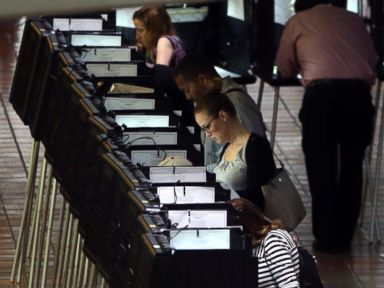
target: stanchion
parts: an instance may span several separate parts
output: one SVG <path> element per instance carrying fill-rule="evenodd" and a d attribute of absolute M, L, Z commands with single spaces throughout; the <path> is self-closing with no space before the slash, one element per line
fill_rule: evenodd
<path fill-rule="evenodd" d="M 90 288 L 91 288 L 95 287 L 96 277 L 96 267 L 94 263 L 91 263 L 91 267 L 90 271 L 89 276 L 87 287 Z"/>
<path fill-rule="evenodd" d="M 33 229 L 33 236 L 31 240 L 32 245 L 31 246 L 31 262 L 29 276 L 28 287 L 34 287 L 35 275 L 35 265 L 40 265 L 40 263 L 36 263 L 37 258 L 38 240 L 44 235 L 40 235 L 39 231 L 40 221 L 42 210 L 43 199 L 44 195 L 47 166 L 48 163 L 45 157 L 41 168 L 39 188 L 36 205 L 35 212 L 34 222 L 32 227 Z"/>
<path fill-rule="evenodd" d="M 274 101 L 272 118 L 271 131 L 271 137 L 270 142 L 272 150 L 274 150 L 275 141 L 276 135 L 277 119 L 278 113 L 278 107 L 280 95 L 279 93 L 280 91 L 280 87 L 274 87 Z"/>
<path fill-rule="evenodd" d="M 80 268 L 81 249 L 82 245 L 81 244 L 81 237 L 80 233 L 77 233 L 76 251 L 75 258 L 74 266 L 73 281 L 75 287 L 79 287 L 77 286 L 80 270 L 81 266 Z"/>
<path fill-rule="evenodd" d="M 59 232 L 59 236 L 61 237 L 57 240 L 59 241 L 56 253 L 56 261 L 55 265 L 54 282 L 54 288 L 61 288 L 61 282 L 63 269 L 63 265 L 65 253 L 65 248 L 67 236 L 69 228 L 69 224 L 70 216 L 69 209 L 66 205 L 65 199 L 63 199 L 63 204 L 62 206 L 64 214 L 63 217 L 64 221 L 62 227 Z"/>
<path fill-rule="evenodd" d="M 274 99 L 272 116 L 271 129 L 270 144 L 273 151 L 275 149 L 274 148 L 276 136 L 277 118 L 278 114 L 278 107 L 280 95 L 280 87 L 278 86 L 274 86 Z M 264 89 L 264 80 L 260 80 L 260 84 L 258 94 L 257 104 L 260 111 L 261 107 Z"/>
<path fill-rule="evenodd" d="M 378 115 L 379 107 L 381 92 L 381 81 L 377 81 L 375 97 L 374 102 L 375 113 L 374 114 L 373 125 L 372 138 L 371 143 L 368 147 L 365 155 L 364 162 L 364 182 L 362 192 L 363 190 L 361 210 L 359 223 L 361 230 L 363 227 L 364 221 L 366 208 L 367 194 L 372 191 L 372 185 L 373 181 L 372 176 L 372 166 L 371 168 L 372 160 L 372 156 L 375 136 L 376 134 L 376 128 Z"/>
<path fill-rule="evenodd" d="M 84 288 L 87 288 L 88 286 L 88 279 L 90 262 L 88 258 L 84 256 L 85 259 L 84 272 L 82 276 L 83 276 L 82 281 L 82 286 L 80 287 Z"/>
<path fill-rule="evenodd" d="M 75 271 L 74 268 L 75 260 L 75 256 L 77 251 L 78 243 L 77 244 L 78 236 L 78 231 L 77 233 L 78 227 L 78 220 L 74 218 L 72 228 L 72 237 L 70 245 L 70 249 L 69 252 L 70 252 L 68 264 L 68 271 L 66 281 L 66 288 L 71 288 Z"/>
<path fill-rule="evenodd" d="M 67 278 L 66 278 L 69 266 L 69 261 L 71 249 L 71 242 L 73 226 L 73 215 L 69 212 L 68 231 L 66 237 L 65 245 L 64 258 L 63 263 L 62 276 L 61 278 L 63 282 L 61 284 L 59 281 L 59 287 L 65 287 L 66 282 Z"/>
<path fill-rule="evenodd" d="M 52 187 L 52 195 L 50 204 L 48 220 L 47 233 L 44 252 L 43 268 L 41 282 L 41 288 L 46 288 L 48 266 L 49 262 L 49 255 L 52 231 L 53 221 L 54 217 L 54 213 L 56 201 L 56 196 L 58 187 L 56 179 L 54 177 Z"/>
<path fill-rule="evenodd" d="M 45 205 L 42 210 L 41 213 L 43 217 L 41 225 L 41 229 L 39 231 L 39 235 L 40 235 L 38 243 L 36 261 L 36 270 L 35 283 L 32 287 L 38 287 L 39 285 L 40 279 L 41 263 L 42 265 L 41 260 L 43 256 L 43 252 L 44 242 L 46 234 L 46 230 L 48 215 L 49 206 L 51 193 L 51 189 L 53 176 L 53 171 L 52 167 L 50 167 L 48 175 L 48 179 L 46 187 L 43 191 L 47 191 L 46 195 L 45 196 Z"/>
<path fill-rule="evenodd" d="M 376 240 L 381 241 L 379 224 L 377 217 L 377 211 L 378 199 L 380 179 L 381 166 L 382 156 L 383 145 L 384 129 L 384 102 L 381 109 L 381 115 L 380 124 L 377 153 L 376 167 L 375 172 L 375 177 L 374 179 L 375 183 L 373 192 L 372 207 L 371 224 L 370 229 L 370 233 L 369 240 L 371 244 L 374 240 L 374 235 L 376 230 Z M 380 88 L 381 91 L 381 85 Z"/>
<path fill-rule="evenodd" d="M 25 257 L 24 258 L 25 243 L 27 243 L 26 238 L 28 238 L 29 223 L 31 215 L 31 210 L 33 203 L 33 196 L 35 185 L 36 173 L 38 161 L 39 153 L 40 142 L 33 139 L 31 152 L 30 157 L 30 164 L 27 182 L 26 193 L 24 205 L 22 218 L 21 220 L 20 229 L 17 241 L 14 259 L 12 269 L 10 280 L 11 282 L 15 282 L 16 272 L 18 272 L 16 283 L 20 283 L 22 266 L 24 265 Z"/>
<path fill-rule="evenodd" d="M 78 272 L 76 284 L 76 287 L 82 287 L 83 280 L 83 276 L 85 273 L 85 265 L 86 259 L 85 255 L 81 250 L 80 253 L 80 260 Z M 83 247 L 83 241 L 81 238 L 81 246 L 79 247 Z"/>
<path fill-rule="evenodd" d="M 260 111 L 261 111 L 261 107 L 263 95 L 264 89 L 264 80 L 260 79 L 260 82 L 258 94 L 257 103 L 256 103 Z"/>

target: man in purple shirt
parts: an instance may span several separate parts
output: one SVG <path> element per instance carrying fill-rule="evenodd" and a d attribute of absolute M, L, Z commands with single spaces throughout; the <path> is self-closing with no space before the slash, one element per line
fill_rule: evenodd
<path fill-rule="evenodd" d="M 296 15 L 288 21 L 284 30 L 276 60 L 282 77 L 294 77 L 300 73 L 305 91 L 299 118 L 302 124 L 302 142 L 312 200 L 312 213 L 313 233 L 315 237 L 314 248 L 320 251 L 333 253 L 349 250 L 360 211 L 362 183 L 362 166 L 365 150 L 371 141 L 372 131 L 373 107 L 371 101 L 370 89 L 375 79 L 375 68 L 377 61 L 377 55 L 372 42 L 363 22 L 357 15 L 346 10 L 328 5 L 326 0 L 297 0 L 295 4 Z"/>

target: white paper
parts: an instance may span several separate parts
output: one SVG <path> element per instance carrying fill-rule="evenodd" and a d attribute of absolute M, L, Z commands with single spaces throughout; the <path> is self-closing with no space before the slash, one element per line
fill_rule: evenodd
<path fill-rule="evenodd" d="M 195 127 L 193 126 L 188 126 L 186 127 L 190 132 L 192 134 L 196 133 L 195 132 Z"/>
<path fill-rule="evenodd" d="M 154 110 L 155 108 L 155 99 L 132 98 L 116 97 L 107 97 L 104 104 L 105 108 L 109 111 L 110 110 Z"/>
<path fill-rule="evenodd" d="M 120 47 L 121 45 L 121 35 L 102 35 L 82 34 L 72 34 L 71 37 L 71 45 L 74 46 L 87 46 L 96 47 L 101 46 L 108 47 Z"/>
<path fill-rule="evenodd" d="M 184 227 L 193 228 L 225 228 L 227 225 L 227 210 L 168 210 L 168 219 L 171 220 L 172 225 L 179 229 Z"/>
<path fill-rule="evenodd" d="M 115 119 L 118 125 L 122 125 L 125 124 L 128 128 L 145 127 L 169 127 L 169 116 L 167 115 L 116 115 Z"/>
<path fill-rule="evenodd" d="M 69 30 L 78 31 L 101 31 L 103 30 L 102 23 L 102 19 L 90 19 L 72 18 L 70 19 L 69 20 Z"/>
<path fill-rule="evenodd" d="M 179 250 L 207 250 L 226 249 L 230 249 L 230 229 L 206 229 L 202 230 L 194 229 L 192 230 L 184 230 L 182 231 L 172 230 L 170 234 L 171 237 L 170 244 L 174 249 Z"/>
<path fill-rule="evenodd" d="M 131 28 L 135 28 L 134 23 L 132 18 L 135 11 L 141 8 L 141 6 L 139 6 L 135 7 L 123 8 L 116 9 L 116 26 L 121 27 Z"/>
<path fill-rule="evenodd" d="M 215 187 L 193 186 L 161 186 L 157 188 L 157 193 L 159 197 L 161 204 L 173 204 L 171 203 L 180 204 L 206 203 L 215 203 Z M 176 192 L 176 197 L 174 196 Z"/>
<path fill-rule="evenodd" d="M 136 77 L 137 75 L 137 64 L 115 63 L 116 64 L 110 63 L 88 63 L 86 66 L 88 73 L 97 77 Z"/>
<path fill-rule="evenodd" d="M 216 71 L 220 76 L 222 78 L 224 78 L 228 76 L 232 78 L 240 78 L 241 76 L 241 75 L 231 72 L 222 68 L 218 66 L 214 66 L 214 67 Z"/>
<path fill-rule="evenodd" d="M 68 31 L 69 29 L 69 19 L 67 18 L 54 18 L 53 21 L 53 29 L 55 30 Z"/>
<path fill-rule="evenodd" d="M 227 16 L 228 16 L 241 20 L 245 21 L 244 12 L 244 1 L 242 0 L 228 0 L 227 5 Z"/>
<path fill-rule="evenodd" d="M 150 93 L 154 93 L 154 90 L 155 89 L 146 87 L 129 84 L 121 83 L 113 83 L 110 89 L 109 94 L 125 94 L 123 93 L 130 94 L 137 94 Z"/>
<path fill-rule="evenodd" d="M 87 62 L 127 62 L 131 61 L 131 49 L 127 48 L 90 48 L 89 50 L 81 52 L 81 57 L 82 61 Z"/>
<path fill-rule="evenodd" d="M 123 137 L 128 137 L 128 142 L 136 141 L 131 145 L 154 145 L 155 142 L 158 145 L 177 145 L 177 132 L 155 132 L 157 131 L 149 132 L 143 132 L 139 131 L 141 132 L 123 132 Z M 151 141 L 153 140 L 147 138 L 141 139 L 134 141 L 138 138 L 142 138 L 143 137 L 148 137 L 153 139 L 155 141 Z"/>
<path fill-rule="evenodd" d="M 348 0 L 347 3 L 347 10 L 351 12 L 353 12 L 357 14 L 359 11 L 359 4 L 358 2 L 360 1 L 354 0 Z"/>
<path fill-rule="evenodd" d="M 165 183 L 186 182 L 206 182 L 206 173 L 205 166 L 181 167 L 182 166 L 174 167 L 162 167 L 150 167 L 150 179 L 152 183 Z"/>
<path fill-rule="evenodd" d="M 132 150 L 131 153 L 131 161 L 135 164 L 139 163 L 143 166 L 156 166 L 163 160 L 167 157 L 174 156 L 178 156 L 183 158 L 187 158 L 187 151 L 185 150 L 163 150 L 159 149 L 161 150 Z"/>
<path fill-rule="evenodd" d="M 171 19 L 172 23 L 194 22 L 200 22 L 204 20 L 208 13 L 208 6 L 202 6 L 204 7 L 197 8 L 193 7 L 173 8 L 168 8 L 167 11 Z"/>

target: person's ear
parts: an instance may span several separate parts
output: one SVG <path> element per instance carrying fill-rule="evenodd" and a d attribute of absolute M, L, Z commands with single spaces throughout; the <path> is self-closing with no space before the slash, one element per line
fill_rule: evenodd
<path fill-rule="evenodd" d="M 222 121 L 227 122 L 230 116 L 229 116 L 228 112 L 222 110 L 220 111 L 219 112 L 219 117 Z"/>
<path fill-rule="evenodd" d="M 204 75 L 202 74 L 198 74 L 197 79 L 199 84 L 205 86 L 203 87 L 207 86 L 207 82 L 208 78 Z"/>

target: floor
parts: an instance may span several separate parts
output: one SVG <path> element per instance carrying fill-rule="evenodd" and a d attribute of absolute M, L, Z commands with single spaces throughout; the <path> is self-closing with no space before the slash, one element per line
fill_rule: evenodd
<path fill-rule="evenodd" d="M 23 207 L 31 139 L 28 128 L 21 122 L 8 101 L 17 52 L 22 32 L 22 20 L 0 22 L 0 288 L 17 287 L 9 282 L 15 246 Z M 384 287 L 384 251 L 379 244 L 370 244 L 368 238 L 370 223 L 370 197 L 368 197 L 365 216 L 362 222 L 361 229 L 357 231 L 351 252 L 334 256 L 319 253 L 315 253 L 324 283 L 327 288 L 337 288 Z M 310 198 L 301 148 L 300 125 L 297 118 L 302 92 L 300 87 L 288 88 L 284 86 L 281 90 L 277 127 L 276 150 L 278 154 L 286 164 L 305 202 L 308 214 L 297 230 L 303 245 L 313 252 L 311 246 L 312 241 L 310 215 Z M 266 84 L 262 105 L 262 110 L 267 126 L 271 126 L 273 99 L 273 89 Z M 257 97 L 259 81 L 253 85 L 249 85 L 248 88 L 252 96 Z M 379 220 L 383 219 L 384 210 L 381 201 L 379 207 Z M 379 201 L 383 196 L 384 183 L 380 183 Z M 384 225 L 380 225 L 382 232 Z M 377 145 L 377 140 L 373 148 Z"/>

